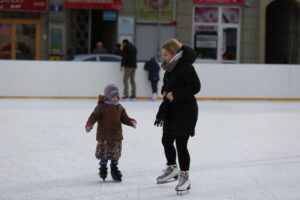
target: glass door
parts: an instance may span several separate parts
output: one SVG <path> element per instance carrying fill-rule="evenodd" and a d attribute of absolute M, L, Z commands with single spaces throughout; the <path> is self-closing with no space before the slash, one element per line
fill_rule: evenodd
<path fill-rule="evenodd" d="M 238 50 L 237 43 L 238 39 L 237 36 L 237 32 L 238 34 L 237 28 L 223 28 L 222 35 L 223 35 L 222 42 L 222 61 L 236 61 L 237 59 L 237 48 Z"/>
<path fill-rule="evenodd" d="M 0 24 L 0 59 L 12 59 L 12 25 L 10 24 Z"/>
<path fill-rule="evenodd" d="M 40 40 L 39 42 L 40 34 L 40 20 L 30 20 L 8 19 L 0 19 L 0 59 L 33 60 L 39 59 L 40 55 Z"/>
<path fill-rule="evenodd" d="M 222 43 L 221 41 L 221 49 L 219 59 L 223 62 L 238 62 L 239 54 L 238 56 L 239 50 L 239 34 L 240 12 L 240 8 L 224 7 L 221 10 L 222 15 L 221 19 L 220 30 Z"/>

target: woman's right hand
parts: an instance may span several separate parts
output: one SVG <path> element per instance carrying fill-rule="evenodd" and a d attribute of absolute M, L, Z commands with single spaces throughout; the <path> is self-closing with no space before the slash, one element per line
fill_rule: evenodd
<path fill-rule="evenodd" d="M 166 98 L 167 96 L 167 98 L 171 103 L 174 99 L 172 92 L 168 92 Z"/>

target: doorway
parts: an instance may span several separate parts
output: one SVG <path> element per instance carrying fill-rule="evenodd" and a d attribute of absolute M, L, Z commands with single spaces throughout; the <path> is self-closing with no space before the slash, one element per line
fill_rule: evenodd
<path fill-rule="evenodd" d="M 100 41 L 103 43 L 104 47 L 107 51 L 108 53 L 112 53 L 114 49 L 114 47 L 117 42 L 117 20 L 118 16 L 117 15 L 117 11 L 99 10 L 92 10 L 91 19 L 92 22 L 91 27 L 91 47 L 90 52 L 92 52 L 95 47 L 97 42 Z"/>
<path fill-rule="evenodd" d="M 40 44 L 39 40 L 40 36 L 40 20 L 30 20 L 0 19 L 0 59 L 26 60 L 36 60 L 40 58 Z"/>
<path fill-rule="evenodd" d="M 81 10 L 73 10 L 70 13 L 70 33 L 71 37 L 70 38 L 70 42 L 68 46 L 68 50 L 72 55 L 74 51 L 74 54 L 85 54 L 92 53 L 95 47 L 97 42 L 100 41 L 104 44 L 104 48 L 106 48 L 109 54 L 111 53 L 117 40 L 117 21 L 118 15 L 117 17 L 118 11 L 102 10 L 87 10 L 83 9 Z"/>
<path fill-rule="evenodd" d="M 300 60 L 298 52 L 299 50 L 298 46 L 299 40 L 299 22 L 300 24 L 299 15 L 299 4 L 294 0 L 276 0 L 270 4 L 267 8 L 266 17 L 266 38 L 265 61 L 266 63 L 281 64 L 296 64 Z"/>

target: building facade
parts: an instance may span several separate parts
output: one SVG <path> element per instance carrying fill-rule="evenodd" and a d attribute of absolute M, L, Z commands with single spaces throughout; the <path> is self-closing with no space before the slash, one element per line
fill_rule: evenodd
<path fill-rule="evenodd" d="M 0 59 L 68 60 L 73 54 L 92 53 L 97 42 L 101 40 L 108 52 L 113 53 L 115 49 L 115 44 L 126 38 L 132 41 L 138 47 L 138 60 L 146 60 L 153 56 L 160 57 L 159 48 L 163 42 L 169 38 L 177 38 L 185 44 L 193 47 L 199 55 L 197 62 L 230 63 L 281 63 L 300 64 L 300 0 L 96 0 L 92 1 L 74 0 L 7 0 L 0 3 Z"/>

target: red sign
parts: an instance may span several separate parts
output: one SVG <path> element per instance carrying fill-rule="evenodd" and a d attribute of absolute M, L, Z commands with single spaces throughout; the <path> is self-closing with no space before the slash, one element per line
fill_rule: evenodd
<path fill-rule="evenodd" d="M 193 0 L 193 3 L 196 4 L 218 4 L 233 5 L 243 5 L 244 1 L 245 0 Z"/>
<path fill-rule="evenodd" d="M 0 0 L 0 11 L 22 11 L 26 12 L 35 11 L 46 11 L 47 9 L 47 0 Z"/>
<path fill-rule="evenodd" d="M 121 0 L 65 0 L 65 8 L 74 9 L 92 9 L 109 10 L 120 10 L 121 8 Z"/>

